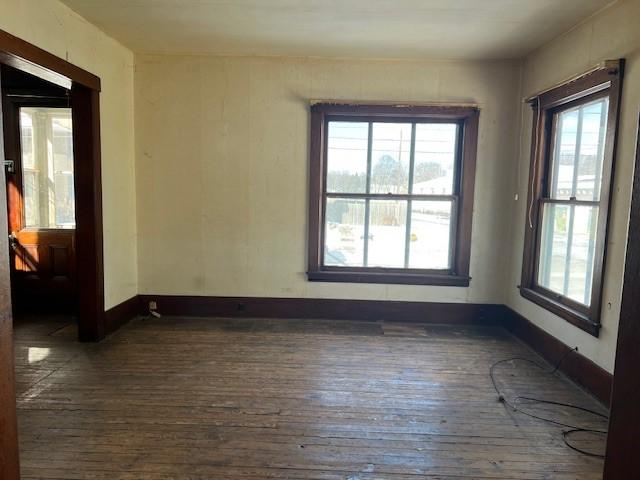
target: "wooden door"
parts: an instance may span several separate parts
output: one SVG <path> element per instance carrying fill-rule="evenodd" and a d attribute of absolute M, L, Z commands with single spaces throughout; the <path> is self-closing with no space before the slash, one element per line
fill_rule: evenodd
<path fill-rule="evenodd" d="M 69 311 L 74 307 L 76 292 L 75 269 L 75 212 L 73 154 L 72 113 L 65 99 L 39 98 L 9 94 L 3 93 L 5 155 L 5 164 L 8 205 L 10 257 L 12 290 L 15 307 L 20 310 Z"/>

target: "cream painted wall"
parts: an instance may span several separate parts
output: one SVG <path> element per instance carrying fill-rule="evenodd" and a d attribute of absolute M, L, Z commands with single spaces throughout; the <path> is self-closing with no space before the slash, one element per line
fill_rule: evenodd
<path fill-rule="evenodd" d="M 513 193 L 509 164 L 515 153 L 520 74 L 518 63 L 468 63 L 336 60 L 289 58 L 154 56 L 136 56 L 135 93 L 139 281 L 140 293 L 235 296 L 318 297 L 468 302 L 502 302 L 509 257 L 508 237 Z M 481 109 L 471 268 L 472 282 L 470 288 L 358 284 L 312 283 L 306 281 L 308 135 L 309 99 L 416 102 L 475 102 Z"/>
<path fill-rule="evenodd" d="M 0 0 L 0 28 L 99 76 L 102 84 L 101 105 L 102 174 L 103 188 L 105 291 L 105 305 L 107 309 L 137 294 L 137 239 L 135 181 L 133 100 L 133 53 L 56 0 Z"/>
<path fill-rule="evenodd" d="M 582 353 L 609 372 L 613 371 L 616 345 L 630 204 L 638 111 L 640 103 L 640 30 L 637 23 L 640 18 L 640 0 L 622 0 L 529 56 L 524 65 L 523 98 L 582 72 L 607 59 L 626 58 L 627 62 L 624 81 L 617 155 L 604 287 L 602 319 L 602 330 L 599 338 L 593 337 L 520 296 L 516 286 L 520 283 L 528 175 L 529 171 L 532 114 L 528 106 L 523 106 L 523 138 L 518 172 L 514 172 L 514 180 L 521 199 L 514 211 L 512 237 L 511 271 L 508 292 L 507 304 L 527 318 L 568 345 L 577 345 Z"/>

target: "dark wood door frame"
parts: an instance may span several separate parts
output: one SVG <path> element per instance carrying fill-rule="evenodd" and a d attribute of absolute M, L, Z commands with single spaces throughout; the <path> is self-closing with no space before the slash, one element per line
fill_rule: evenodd
<path fill-rule="evenodd" d="M 103 246 L 100 128 L 99 105 L 100 79 L 94 75 L 31 44 L 0 30 L 0 64 L 8 65 L 70 90 L 74 130 L 73 135 L 75 181 L 78 297 L 77 311 L 80 341 L 99 341 L 105 334 Z M 11 292 L 10 288 L 6 193 L 0 196 L 0 479 L 17 480 L 19 476 L 19 463 L 13 361 Z M 4 160 L 4 141 L 0 122 L 0 159 Z M 5 186 L 5 174 L 3 166 L 0 170 L 0 185 Z"/>
<path fill-rule="evenodd" d="M 105 334 L 103 244 L 100 129 L 99 106 L 100 78 L 31 44 L 0 30 L 0 62 L 70 90 L 73 124 L 73 135 L 76 212 L 76 227 L 78 299 L 76 312 L 78 317 L 79 337 L 81 341 L 99 341 Z M 4 208 L 1 215 L 7 214 Z"/>
<path fill-rule="evenodd" d="M 636 155 L 632 202 L 630 216 L 622 300 L 611 402 L 610 421 L 604 472 L 604 479 L 609 480 L 637 478 L 640 467 L 640 456 L 638 455 L 637 440 L 640 429 L 640 348 L 640 294 L 640 220 L 640 120 L 636 148 Z"/>
<path fill-rule="evenodd" d="M 10 264 L 8 238 L 7 206 L 6 195 L 0 195 L 0 478 L 10 480 L 19 479 L 19 461 L 17 435 L 16 408 L 14 384 L 13 353 L 10 276 Z M 3 124 L 0 120 L 0 159 L 4 160 Z M 5 170 L 3 165 L 0 169 L 0 184 L 4 189 L 5 181 Z M 2 114 L 2 102 L 0 102 L 0 119 Z"/>

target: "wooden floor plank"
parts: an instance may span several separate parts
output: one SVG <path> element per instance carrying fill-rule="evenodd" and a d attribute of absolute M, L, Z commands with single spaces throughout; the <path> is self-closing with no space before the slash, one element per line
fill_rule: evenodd
<path fill-rule="evenodd" d="M 353 480 L 438 478 L 601 479 L 602 461 L 578 454 L 563 443 L 560 428 L 506 409 L 498 400 L 488 375 L 491 364 L 510 356 L 541 360 L 501 328 L 308 320 L 170 318 L 135 320 L 100 344 L 79 344 L 74 339 L 74 328 L 66 318 L 30 318 L 16 324 L 15 342 L 22 471 L 25 479 L 245 479 L 349 479 Z M 528 395 L 567 402 L 606 413 L 600 404 L 562 376 L 546 372 L 516 361 L 496 368 L 498 383 L 505 396 Z M 588 414 L 557 407 L 527 405 L 532 413 L 587 427 L 606 428 L 606 422 Z M 604 438 L 593 436 L 581 439 L 580 447 L 602 451 Z"/>

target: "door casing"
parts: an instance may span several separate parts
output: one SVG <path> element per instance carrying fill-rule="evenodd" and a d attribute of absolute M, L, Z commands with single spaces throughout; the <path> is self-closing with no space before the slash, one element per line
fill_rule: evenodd
<path fill-rule="evenodd" d="M 78 319 L 79 340 L 84 341 L 98 341 L 105 336 L 103 241 L 100 128 L 100 107 L 99 102 L 100 78 L 12 35 L 0 30 L 0 62 L 70 90 L 70 104 L 72 109 L 74 162 L 74 182 L 76 205 L 76 275 L 78 287 L 76 312 Z"/>
<path fill-rule="evenodd" d="M 8 237 L 5 233 L 8 228 L 6 195 L 0 195 L 0 478 L 10 480 L 19 479 L 19 460 L 17 432 L 15 386 L 13 362 L 12 313 L 10 279 L 10 266 Z M 4 147 L 2 122 L 0 120 L 0 158 L 4 160 Z M 6 185 L 4 166 L 0 171 L 0 185 Z M 2 114 L 2 105 L 0 101 L 0 118 Z"/>
<path fill-rule="evenodd" d="M 0 30 L 0 62 L 65 88 L 71 91 L 72 120 L 75 127 L 73 136 L 76 209 L 76 273 L 78 280 L 78 302 L 77 307 L 79 339 L 83 341 L 99 341 L 105 334 L 103 244 L 100 126 L 100 107 L 99 102 L 100 78 L 76 66 L 6 32 Z M 7 231 L 7 214 L 6 195 L 0 195 L 0 292 L 0 477 L 4 480 L 19 480 L 19 462 L 13 360 L 11 298 L 9 274 L 9 249 Z M 0 130 L 0 156 L 4 161 L 4 140 Z M 0 183 L 4 186 L 6 182 L 3 168 L 0 174 Z"/>

